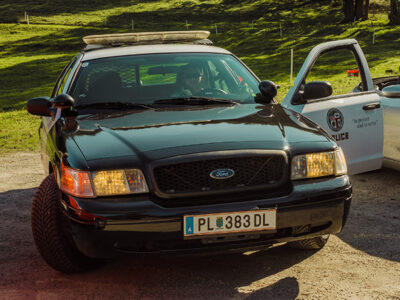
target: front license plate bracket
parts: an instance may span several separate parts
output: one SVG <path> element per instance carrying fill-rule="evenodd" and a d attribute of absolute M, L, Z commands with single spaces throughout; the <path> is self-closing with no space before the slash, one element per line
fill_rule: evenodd
<path fill-rule="evenodd" d="M 198 215 L 185 215 L 183 218 L 183 235 L 184 239 L 201 238 L 208 236 L 218 237 L 219 236 L 238 235 L 264 231 L 267 232 L 276 232 L 276 209 L 265 209 L 263 210 L 244 211 L 236 212 L 227 212 Z"/>

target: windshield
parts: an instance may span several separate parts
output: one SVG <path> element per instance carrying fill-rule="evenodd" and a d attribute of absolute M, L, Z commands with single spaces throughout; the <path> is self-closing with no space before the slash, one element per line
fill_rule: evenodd
<path fill-rule="evenodd" d="M 223 99 L 243 103 L 254 103 L 254 97 L 258 90 L 258 80 L 247 70 L 245 66 L 232 55 L 209 53 L 174 53 L 172 54 L 163 54 L 141 55 L 106 58 L 83 62 L 70 93 L 74 97 L 76 105 L 85 106 L 93 103 L 128 102 L 150 105 L 159 100 L 164 100 L 158 104 L 175 104 L 176 101 L 164 101 L 185 98 Z"/>

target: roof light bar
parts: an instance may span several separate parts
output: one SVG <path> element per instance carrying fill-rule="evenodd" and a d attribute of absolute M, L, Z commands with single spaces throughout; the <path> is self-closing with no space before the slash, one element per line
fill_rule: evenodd
<path fill-rule="evenodd" d="M 92 35 L 83 37 L 83 41 L 88 45 L 94 45 L 92 44 L 101 45 L 128 44 L 143 43 L 166 42 L 180 41 L 183 42 L 191 42 L 199 40 L 207 39 L 210 34 L 210 31 L 170 31 L 166 32 L 152 32 L 130 33 L 116 34 L 96 35 Z"/>

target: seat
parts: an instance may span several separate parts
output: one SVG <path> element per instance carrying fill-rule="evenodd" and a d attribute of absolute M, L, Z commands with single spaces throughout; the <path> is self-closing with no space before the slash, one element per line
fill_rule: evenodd
<path fill-rule="evenodd" d="M 122 82 L 120 77 L 118 73 L 114 71 L 104 71 L 93 74 L 90 79 L 88 90 L 88 95 L 89 101 L 93 103 L 100 102 L 116 101 L 120 100 L 122 93 Z"/>

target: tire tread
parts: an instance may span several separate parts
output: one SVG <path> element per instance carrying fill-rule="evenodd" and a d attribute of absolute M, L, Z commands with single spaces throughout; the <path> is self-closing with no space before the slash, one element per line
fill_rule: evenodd
<path fill-rule="evenodd" d="M 33 200 L 32 207 L 31 221 L 33 237 L 37 248 L 40 254 L 49 266 L 59 271 L 66 273 L 75 273 L 89 270 L 96 266 L 96 260 L 92 259 L 81 254 L 71 242 L 67 235 L 67 230 L 62 227 L 66 225 L 62 222 L 63 215 L 62 214 L 60 200 L 61 194 L 55 181 L 54 175 L 52 174 L 45 178 L 35 193 Z"/>
<path fill-rule="evenodd" d="M 297 249 L 308 250 L 315 250 L 322 249 L 325 245 L 329 238 L 329 234 L 327 237 L 321 236 L 313 238 L 290 242 L 288 243 L 290 247 Z"/>

